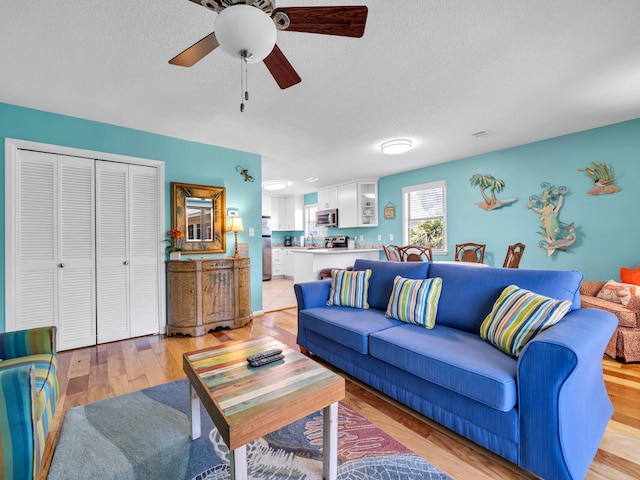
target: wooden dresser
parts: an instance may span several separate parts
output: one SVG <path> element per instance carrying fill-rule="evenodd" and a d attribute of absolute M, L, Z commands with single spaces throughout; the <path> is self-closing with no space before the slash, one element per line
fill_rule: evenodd
<path fill-rule="evenodd" d="M 236 258 L 172 260 L 167 262 L 168 316 L 167 336 L 178 334 L 200 336 L 217 329 L 226 328 L 238 328 L 252 321 L 250 282 L 250 258 Z"/>

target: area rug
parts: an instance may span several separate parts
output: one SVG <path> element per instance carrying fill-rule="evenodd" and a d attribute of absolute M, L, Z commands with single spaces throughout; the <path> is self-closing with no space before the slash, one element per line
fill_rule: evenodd
<path fill-rule="evenodd" d="M 194 442 L 190 438 L 188 382 L 181 380 L 70 409 L 66 414 L 48 476 L 50 480 L 97 479 L 115 479 L 220 480 L 229 478 L 228 449 L 202 406 L 202 437 Z M 386 479 L 446 479 L 450 478 L 425 460 L 412 452 L 357 413 L 340 402 L 338 412 L 338 478 L 343 480 Z M 322 410 L 253 442 L 247 446 L 248 474 L 250 479 L 322 479 Z"/>

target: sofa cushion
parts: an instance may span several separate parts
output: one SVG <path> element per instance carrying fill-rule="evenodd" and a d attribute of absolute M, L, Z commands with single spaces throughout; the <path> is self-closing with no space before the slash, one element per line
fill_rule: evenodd
<path fill-rule="evenodd" d="M 357 309 L 349 307 L 329 306 L 301 310 L 299 314 L 299 329 L 306 329 L 312 331 L 363 354 L 367 354 L 369 350 L 369 334 L 402 324 L 400 321 L 384 317 L 384 312 L 376 309 Z"/>
<path fill-rule="evenodd" d="M 619 283 L 613 280 L 609 280 L 600 290 L 597 295 L 597 297 L 616 303 L 620 303 L 625 306 L 627 306 L 631 298 L 640 294 L 640 287 L 633 284 Z"/>
<path fill-rule="evenodd" d="M 622 267 L 620 270 L 620 274 L 621 282 L 629 284 L 640 285 L 640 269 L 631 269 Z"/>
<path fill-rule="evenodd" d="M 331 286 L 329 296 L 326 305 L 334 305 L 368 309 L 369 305 L 367 300 L 369 281 L 371 270 L 367 270 L 355 272 L 346 270 L 332 269 L 331 274 Z"/>
<path fill-rule="evenodd" d="M 636 311 L 622 305 L 623 304 L 615 303 L 600 298 L 586 295 L 581 295 L 582 303 L 582 308 L 595 308 L 604 310 L 613 313 L 618 319 L 619 326 L 628 327 L 640 327 L 640 323 Z"/>
<path fill-rule="evenodd" d="M 416 279 L 407 279 L 396 275 L 392 292 L 385 315 L 387 317 L 403 321 L 403 322 L 421 325 L 427 328 L 434 328 L 438 302 L 440 295 L 442 282 L 440 278 L 418 280 Z"/>
<path fill-rule="evenodd" d="M 569 311 L 572 302 L 568 300 L 562 301 L 536 294 L 530 291 L 511 285 L 504 289 L 502 293 L 495 303 L 492 310 L 481 325 L 480 332 L 481 337 L 506 353 L 517 357 L 528 342 L 541 332 L 558 322 Z"/>
<path fill-rule="evenodd" d="M 429 278 L 440 277 L 443 281 L 436 319 L 436 323 L 478 334 L 480 326 L 505 287 L 513 284 L 536 293 L 560 300 L 572 300 L 571 311 L 580 307 L 579 289 L 582 276 L 579 271 L 510 269 L 458 265 L 453 263 L 443 263 L 433 262 L 429 269 Z"/>
<path fill-rule="evenodd" d="M 358 271 L 371 269 L 372 273 L 369 282 L 369 288 L 368 301 L 371 307 L 379 310 L 386 311 L 393 287 L 394 278 L 399 275 L 405 278 L 416 279 L 422 279 L 427 278 L 431 262 L 410 262 L 406 263 L 371 260 L 357 259 L 354 263 L 353 271 Z"/>
<path fill-rule="evenodd" d="M 371 335 L 369 349 L 371 355 L 419 377 L 501 411 L 510 411 L 516 404 L 517 399 L 516 378 L 517 359 L 507 355 L 481 339 L 477 335 L 437 324 L 431 330 L 414 325 L 406 324 L 376 332 Z"/>

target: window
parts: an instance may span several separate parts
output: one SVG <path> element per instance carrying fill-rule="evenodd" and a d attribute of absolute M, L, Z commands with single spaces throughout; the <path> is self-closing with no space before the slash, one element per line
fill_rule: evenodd
<path fill-rule="evenodd" d="M 305 220 L 304 224 L 305 228 L 304 234 L 308 239 L 310 235 L 317 236 L 318 234 L 318 229 L 316 223 L 317 205 L 305 205 Z"/>
<path fill-rule="evenodd" d="M 434 253 L 446 254 L 446 181 L 434 182 L 411 186 L 403 187 L 402 191 L 403 197 L 403 239 L 405 245 L 412 244 L 431 247 Z"/>

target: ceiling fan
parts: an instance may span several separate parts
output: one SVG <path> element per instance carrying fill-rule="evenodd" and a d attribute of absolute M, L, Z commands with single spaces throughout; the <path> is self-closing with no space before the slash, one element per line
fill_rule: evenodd
<path fill-rule="evenodd" d="M 203 38 L 170 60 L 169 64 L 187 67 L 192 66 L 214 50 L 219 46 L 227 53 L 248 63 L 263 61 L 281 89 L 286 89 L 300 82 L 301 78 L 276 44 L 276 30 L 301 32 L 361 38 L 364 32 L 368 10 L 366 6 L 289 7 L 283 8 L 275 8 L 275 0 L 188 0 L 218 13 L 214 25 L 214 32 Z"/>

